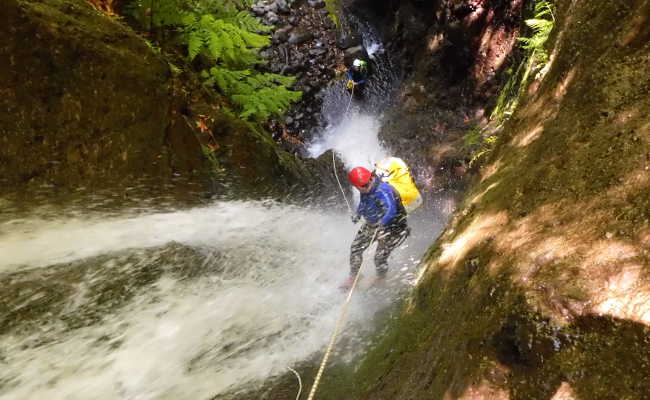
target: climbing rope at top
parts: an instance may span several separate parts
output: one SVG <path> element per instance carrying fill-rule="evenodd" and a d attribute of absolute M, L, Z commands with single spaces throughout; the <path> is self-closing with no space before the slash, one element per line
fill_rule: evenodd
<path fill-rule="evenodd" d="M 352 209 L 350 204 L 346 196 L 343 188 L 339 179 L 336 169 L 335 154 L 333 150 L 332 152 L 332 157 L 334 173 L 335 176 L 341 192 L 346 203 L 349 212 L 352 213 Z"/>
<path fill-rule="evenodd" d="M 333 149 L 332 151 L 333 171 L 337 181 L 339 187 L 345 201 L 347 205 L 348 209 L 349 212 L 352 213 L 352 209 L 339 179 L 336 169 L 335 153 Z M 350 97 L 344 116 L 347 115 L 354 93 L 354 86 L 352 86 Z"/>

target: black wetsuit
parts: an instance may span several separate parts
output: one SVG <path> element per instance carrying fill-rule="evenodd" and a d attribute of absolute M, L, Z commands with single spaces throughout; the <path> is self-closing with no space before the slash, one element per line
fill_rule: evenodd
<path fill-rule="evenodd" d="M 404 241 L 410 232 L 407 223 L 406 212 L 402 204 L 399 193 L 390 184 L 377 180 L 372 191 L 361 195 L 361 200 L 357 212 L 364 217 L 366 221 L 358 231 L 351 245 L 350 262 L 351 275 L 356 275 L 362 263 L 362 253 L 373 243 L 373 238 L 378 244 L 374 261 L 378 276 L 384 277 L 388 269 L 387 261 L 392 251 Z"/>

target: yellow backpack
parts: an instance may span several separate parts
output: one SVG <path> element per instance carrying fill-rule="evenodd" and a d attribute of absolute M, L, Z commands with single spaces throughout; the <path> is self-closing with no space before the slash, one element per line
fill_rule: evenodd
<path fill-rule="evenodd" d="M 404 207 L 408 213 L 412 212 L 422 204 L 422 198 L 415 184 L 408 167 L 402 159 L 395 157 L 389 157 L 375 164 L 375 174 L 384 181 L 392 185 L 399 193 Z"/>

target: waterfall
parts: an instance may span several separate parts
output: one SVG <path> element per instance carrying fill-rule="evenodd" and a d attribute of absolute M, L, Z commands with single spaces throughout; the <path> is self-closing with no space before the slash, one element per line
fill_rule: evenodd
<path fill-rule="evenodd" d="M 254 389 L 267 379 L 286 373 L 288 367 L 317 358 L 327 344 L 345 296 L 337 287 L 349 273 L 349 247 L 356 230 L 348 215 L 336 211 L 287 205 L 271 201 L 214 201 L 199 207 L 161 211 L 142 207 L 136 211 L 103 213 L 90 208 L 92 200 L 72 212 L 61 213 L 54 207 L 13 215 L 10 211 L 0 216 L 0 279 L 3 289 L 1 296 L 0 399 L 204 399 Z M 391 304 L 417 279 L 419 258 L 445 223 L 426 209 L 410 218 L 413 235 L 391 255 L 387 289 L 369 288 L 375 269 L 367 252 L 359 292 L 354 297 L 339 346 L 345 349 L 337 353 L 331 363 L 348 362 L 361 353 L 375 327 L 377 313 Z M 323 112 L 328 123 L 309 150 L 314 157 L 333 147 L 348 168 L 359 165 L 368 167 L 391 152 L 379 143 L 381 104 L 385 104 L 387 85 L 395 80 L 380 71 L 369 88 L 368 103 L 350 102 L 340 82 L 325 95 Z M 379 43 L 374 44 L 374 57 L 383 57 Z M 155 204 L 157 199 L 146 199 L 146 204 Z"/>
<path fill-rule="evenodd" d="M 0 398 L 23 399 L 47 396 L 72 399 L 155 398 L 203 398 L 248 387 L 322 351 L 337 317 L 343 295 L 336 287 L 348 272 L 348 247 L 356 229 L 346 215 L 270 202 L 216 202 L 205 207 L 150 214 L 67 219 L 45 218 L 3 221 L 0 245 L 3 292 L 16 306 L 15 312 L 27 312 L 38 304 L 50 309 L 30 324 L 21 320 L 3 339 L 1 359 L 5 366 L 0 372 Z M 346 331 L 349 340 L 361 341 L 371 331 L 373 314 L 394 300 L 400 287 L 413 282 L 417 261 L 406 246 L 395 255 L 393 280 L 399 283 L 390 294 L 359 296 L 352 306 L 349 324 L 356 326 Z M 113 284 L 136 286 L 132 299 L 107 308 L 101 304 L 102 285 L 106 291 Z M 157 277 L 149 282 L 141 282 L 143 268 L 156 264 Z M 86 314 L 89 320 L 68 322 Z M 52 295 L 58 292 L 68 293 L 63 299 Z M 44 305 L 38 301 L 49 296 L 52 300 Z M 372 276 L 372 264 L 363 267 Z"/>

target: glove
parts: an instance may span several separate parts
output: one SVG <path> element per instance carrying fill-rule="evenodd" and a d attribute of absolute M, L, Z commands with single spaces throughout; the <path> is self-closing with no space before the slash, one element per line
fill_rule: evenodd
<path fill-rule="evenodd" d="M 347 84 L 347 88 L 350 89 L 352 89 L 354 86 L 355 85 L 353 81 L 352 80 L 348 80 Z"/>
<path fill-rule="evenodd" d="M 359 214 L 354 214 L 352 215 L 351 216 L 351 221 L 356 224 L 360 219 L 361 218 Z"/>

